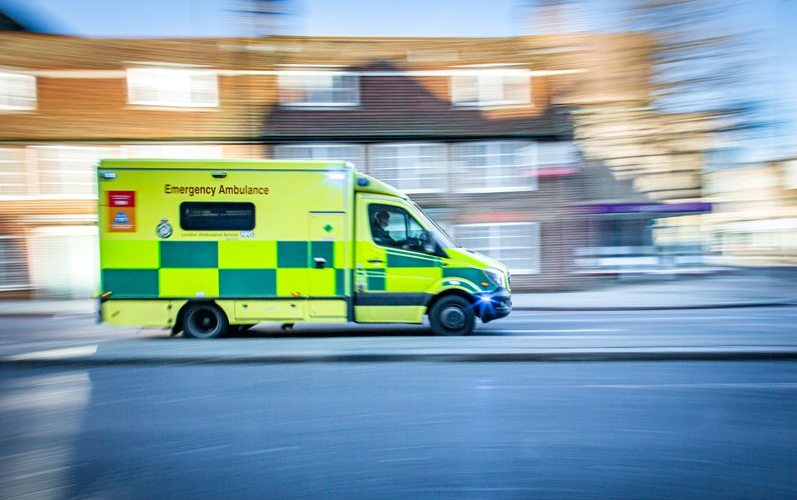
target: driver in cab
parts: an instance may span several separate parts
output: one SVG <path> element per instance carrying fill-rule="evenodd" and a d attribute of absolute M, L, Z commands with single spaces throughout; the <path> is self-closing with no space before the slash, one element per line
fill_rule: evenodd
<path fill-rule="evenodd" d="M 430 244 L 429 234 L 418 225 L 419 233 L 413 237 L 413 234 L 401 232 L 405 239 L 396 239 L 387 229 L 389 226 L 391 215 L 387 210 L 380 209 L 375 213 L 371 222 L 372 236 L 374 242 L 382 246 L 409 250 L 418 252 L 433 253 L 434 249 Z"/>
<path fill-rule="evenodd" d="M 374 215 L 372 222 L 372 235 L 374 242 L 382 246 L 386 246 L 390 247 L 399 248 L 403 247 L 404 241 L 397 241 L 391 236 L 387 230 L 388 224 L 389 226 L 390 214 L 385 210 L 379 210 Z"/>

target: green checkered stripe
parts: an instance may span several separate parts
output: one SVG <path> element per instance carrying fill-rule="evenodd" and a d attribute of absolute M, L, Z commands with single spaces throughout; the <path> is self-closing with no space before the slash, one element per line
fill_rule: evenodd
<path fill-rule="evenodd" d="M 386 250 L 386 267 L 362 269 L 357 271 L 365 282 L 367 292 L 423 292 L 413 288 L 417 285 L 414 277 L 425 277 L 436 283 L 442 282 L 442 286 L 456 286 L 474 293 L 492 290 L 495 286 L 484 271 L 478 268 L 460 267 L 444 267 L 442 259 L 436 256 L 430 256 L 396 250 Z M 480 284 L 489 283 L 486 287 Z"/>
<path fill-rule="evenodd" d="M 261 298 L 291 296 L 298 291 L 303 295 L 324 296 L 345 296 L 345 250 L 342 242 L 326 241 L 161 241 L 153 242 L 131 241 L 102 241 L 101 246 L 102 263 L 101 280 L 103 292 L 112 292 L 112 298 L 153 298 L 202 296 L 236 298 Z M 325 269 L 315 269 L 315 258 L 326 259 Z"/>

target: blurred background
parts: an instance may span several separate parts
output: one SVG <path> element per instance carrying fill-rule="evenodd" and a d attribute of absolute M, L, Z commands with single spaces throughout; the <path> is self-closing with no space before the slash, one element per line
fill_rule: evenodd
<path fill-rule="evenodd" d="M 560 0 L 426 1 L 214 0 L 200 1 L 0 0 L 0 298 L 86 298 L 97 290 L 98 267 L 95 163 L 102 158 L 327 158 L 351 160 L 356 167 L 408 193 L 462 245 L 495 257 L 511 266 L 515 291 L 585 290 L 599 284 L 640 277 L 663 280 L 743 269 L 785 272 L 797 262 L 797 99 L 793 82 L 797 74 L 797 2 L 786 0 Z"/>

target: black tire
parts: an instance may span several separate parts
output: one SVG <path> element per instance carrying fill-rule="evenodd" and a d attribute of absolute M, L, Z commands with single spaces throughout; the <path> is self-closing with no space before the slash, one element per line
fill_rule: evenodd
<path fill-rule="evenodd" d="M 212 303 L 196 303 L 188 306 L 183 316 L 183 330 L 185 338 L 202 339 L 212 339 L 221 337 L 228 332 L 229 324 L 226 316 L 220 308 Z"/>
<path fill-rule="evenodd" d="M 436 335 L 447 336 L 458 336 L 469 335 L 473 332 L 475 324 L 475 315 L 471 303 L 465 298 L 458 296 L 447 296 L 437 301 L 433 306 L 429 312 L 429 318 L 433 333 Z"/>

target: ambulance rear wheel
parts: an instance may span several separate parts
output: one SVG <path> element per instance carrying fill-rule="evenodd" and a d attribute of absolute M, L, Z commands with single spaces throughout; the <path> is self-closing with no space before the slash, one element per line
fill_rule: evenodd
<path fill-rule="evenodd" d="M 453 336 L 462 335 L 468 335 L 472 333 L 475 325 L 475 315 L 472 306 L 468 300 L 459 296 L 449 296 L 442 298 L 435 303 L 429 312 L 429 318 L 433 333 L 437 335 Z"/>
<path fill-rule="evenodd" d="M 184 336 L 188 338 L 201 339 L 211 339 L 221 337 L 228 331 L 229 325 L 225 314 L 219 307 L 211 303 L 197 303 L 188 306 L 184 314 L 183 327 Z"/>

